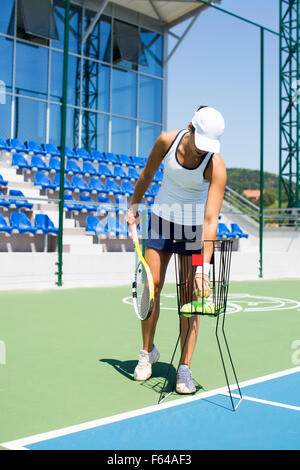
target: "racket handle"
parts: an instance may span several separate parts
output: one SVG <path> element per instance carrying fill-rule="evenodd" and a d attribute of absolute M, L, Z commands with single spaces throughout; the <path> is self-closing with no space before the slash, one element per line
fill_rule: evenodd
<path fill-rule="evenodd" d="M 135 223 L 129 225 L 129 229 L 131 230 L 133 242 L 135 243 L 138 242 L 138 235 L 137 224 Z"/>

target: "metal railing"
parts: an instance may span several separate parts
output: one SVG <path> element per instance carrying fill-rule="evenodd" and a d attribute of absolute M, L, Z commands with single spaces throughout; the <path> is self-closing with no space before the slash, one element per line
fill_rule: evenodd
<path fill-rule="evenodd" d="M 259 207 L 240 194 L 234 190 L 227 186 L 226 187 L 224 197 L 225 202 L 231 205 L 235 210 L 230 213 L 240 215 L 247 215 L 251 217 L 255 222 L 259 222 Z"/>
<path fill-rule="evenodd" d="M 283 227 L 295 228 L 300 227 L 300 208 L 264 208 L 263 213 L 263 222 L 265 228 L 273 227 L 276 228 L 285 228 Z M 245 215 L 250 217 L 254 222 L 259 223 L 260 215 L 260 208 L 243 196 L 226 185 L 224 200 L 226 202 L 232 206 L 233 210 L 227 213 L 230 215 Z"/>

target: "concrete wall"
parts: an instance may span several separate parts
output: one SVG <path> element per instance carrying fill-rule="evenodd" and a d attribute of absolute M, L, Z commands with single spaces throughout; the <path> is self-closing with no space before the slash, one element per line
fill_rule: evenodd
<path fill-rule="evenodd" d="M 116 252 L 114 253 L 100 253 L 96 255 L 64 253 L 63 258 L 63 287 L 67 288 L 76 287 L 119 285 L 131 285 L 135 263 L 135 254 L 126 252 Z M 11 289 L 35 289 L 56 288 L 57 275 L 55 275 L 57 258 L 57 253 L 0 253 L 0 290 Z M 265 279 L 290 278 L 300 278 L 300 252 L 294 253 L 277 252 L 264 252 L 263 274 Z M 230 280 L 258 280 L 259 257 L 257 252 L 232 252 L 232 259 Z M 166 277 L 166 282 L 175 282 L 174 260 L 171 258 Z"/>

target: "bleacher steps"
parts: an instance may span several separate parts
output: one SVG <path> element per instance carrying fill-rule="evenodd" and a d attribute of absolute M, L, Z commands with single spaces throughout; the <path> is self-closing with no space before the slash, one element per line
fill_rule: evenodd
<path fill-rule="evenodd" d="M 12 183 L 15 184 L 23 184 L 23 188 L 24 186 L 24 178 L 23 174 L 17 174 L 17 170 L 14 168 L 1 162 L 0 169 L 0 173 L 4 179 L 8 181 L 8 186 L 11 187 Z M 27 183 L 26 186 L 27 188 Z"/>

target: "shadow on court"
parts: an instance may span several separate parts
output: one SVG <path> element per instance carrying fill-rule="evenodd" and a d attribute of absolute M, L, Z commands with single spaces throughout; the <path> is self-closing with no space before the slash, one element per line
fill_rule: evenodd
<path fill-rule="evenodd" d="M 148 380 L 139 382 L 141 386 L 145 387 L 154 391 L 159 394 L 161 393 L 163 386 L 165 393 L 170 393 L 175 390 L 176 374 L 176 369 L 174 366 L 164 362 L 159 362 L 152 365 L 152 376 Z M 133 376 L 135 368 L 137 364 L 137 360 L 132 360 L 122 361 L 115 359 L 99 359 L 99 362 L 103 362 L 111 365 L 116 371 L 132 381 L 134 380 Z M 196 393 L 203 389 L 202 385 L 194 380 L 196 388 Z M 168 375 L 167 383 L 165 383 L 165 379 Z"/>

